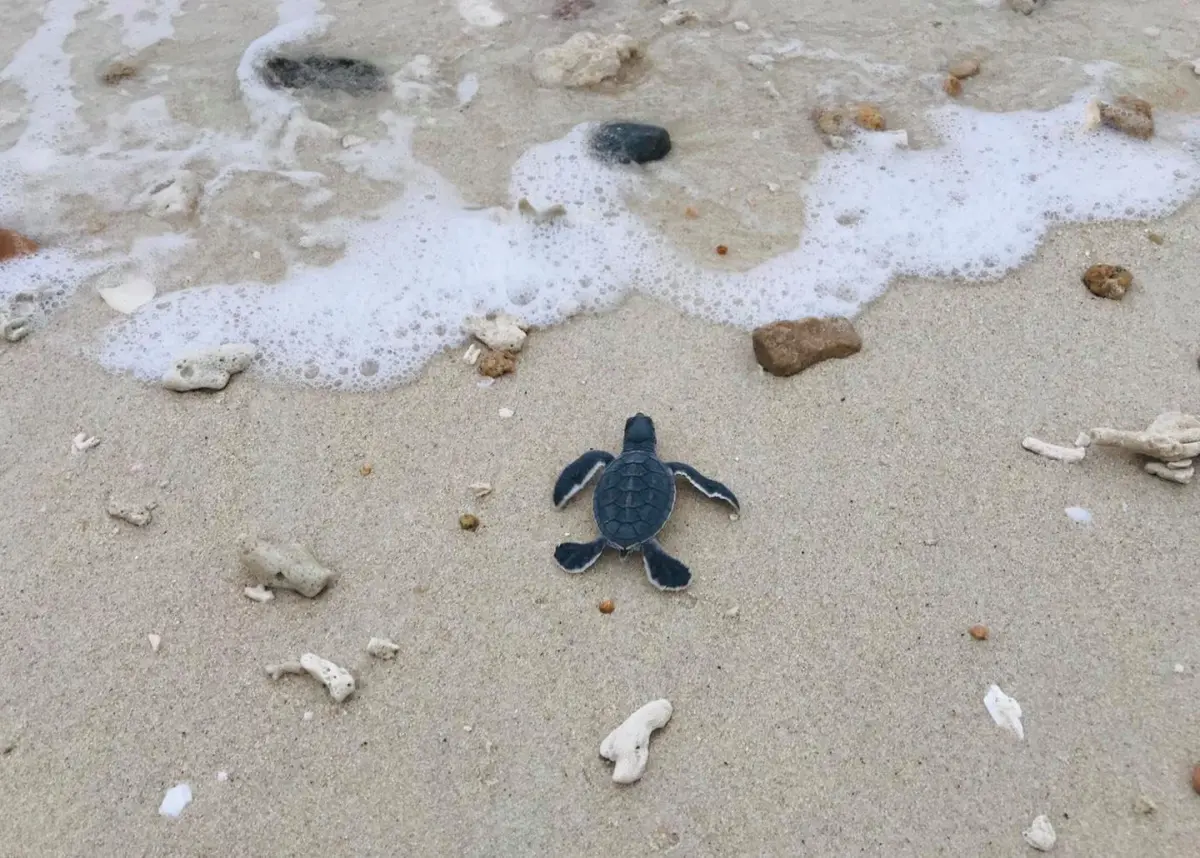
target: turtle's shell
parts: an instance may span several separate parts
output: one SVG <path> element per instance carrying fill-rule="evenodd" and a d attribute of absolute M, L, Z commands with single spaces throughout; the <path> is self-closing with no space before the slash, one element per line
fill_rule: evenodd
<path fill-rule="evenodd" d="M 673 509 L 676 491 L 674 475 L 652 452 L 631 451 L 622 454 L 606 467 L 602 473 L 594 494 L 594 515 L 601 534 L 611 543 L 620 548 L 632 548 L 655 536 L 667 521 Z"/>

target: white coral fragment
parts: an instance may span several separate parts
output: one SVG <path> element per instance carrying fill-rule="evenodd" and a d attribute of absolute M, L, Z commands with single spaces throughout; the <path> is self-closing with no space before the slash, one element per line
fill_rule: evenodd
<path fill-rule="evenodd" d="M 1004 693 L 998 686 L 993 684 L 989 688 L 984 700 L 985 706 L 996 724 L 1023 740 L 1024 736 L 1022 721 L 1022 711 L 1018 702 Z"/>
<path fill-rule="evenodd" d="M 526 338 L 526 326 L 521 320 L 506 313 L 499 313 L 486 317 L 470 317 L 463 324 L 466 331 L 492 350 L 516 352 L 520 351 Z"/>
<path fill-rule="evenodd" d="M 73 452 L 78 453 L 82 453 L 95 448 L 100 444 L 100 439 L 93 436 L 89 436 L 85 433 L 79 433 L 73 438 L 72 445 Z"/>
<path fill-rule="evenodd" d="M 309 598 L 314 598 L 336 578 L 335 573 L 322 565 L 304 546 L 298 544 L 276 545 L 260 539 L 254 539 L 244 536 L 239 541 L 239 560 L 259 585 L 266 588 L 291 590 Z M 266 601 L 247 592 L 246 596 L 262 601 Z"/>
<path fill-rule="evenodd" d="M 1073 463 L 1082 461 L 1087 451 L 1081 446 L 1069 447 L 1055 445 L 1033 437 L 1026 437 L 1022 442 L 1022 448 L 1044 457 L 1068 463 Z"/>
<path fill-rule="evenodd" d="M 232 375 L 245 371 L 257 355 L 257 347 L 250 344 L 226 344 L 215 348 L 191 352 L 179 357 L 161 379 L 163 386 L 173 391 L 184 392 L 202 389 L 221 390 L 227 385 Z"/>
<path fill-rule="evenodd" d="M 376 658 L 383 660 L 393 660 L 399 651 L 400 647 L 389 639 L 373 637 L 369 641 L 367 647 L 368 654 Z"/>
<path fill-rule="evenodd" d="M 584 31 L 576 33 L 561 45 L 544 49 L 534 56 L 533 75 L 538 83 L 544 86 L 587 87 L 618 75 L 624 63 L 634 59 L 639 55 L 640 47 L 633 38 L 625 34 L 606 36 Z"/>
<path fill-rule="evenodd" d="M 1132 431 L 1109 428 L 1096 428 L 1089 431 L 1094 444 L 1120 447 L 1145 456 L 1165 462 L 1195 458 L 1200 456 L 1200 417 L 1175 411 L 1162 413 L 1144 431 Z"/>
<path fill-rule="evenodd" d="M 648 761 L 650 736 L 653 731 L 662 727 L 670 720 L 673 711 L 670 702 L 663 698 L 646 704 L 637 710 L 602 741 L 600 748 L 600 756 L 615 763 L 612 779 L 617 783 L 628 784 L 636 782 L 644 774 Z"/>
<path fill-rule="evenodd" d="M 272 680 L 277 680 L 285 675 L 292 674 L 300 675 L 306 673 L 324 685 L 335 702 L 341 703 L 355 691 L 355 680 L 349 671 L 313 653 L 304 653 L 298 662 L 286 662 L 267 666 L 266 671 Z"/>
<path fill-rule="evenodd" d="M 1027 844 L 1039 851 L 1048 852 L 1056 845 L 1057 837 L 1053 827 L 1045 815 L 1039 815 L 1033 821 L 1029 828 L 1023 831 L 1023 838 Z"/>

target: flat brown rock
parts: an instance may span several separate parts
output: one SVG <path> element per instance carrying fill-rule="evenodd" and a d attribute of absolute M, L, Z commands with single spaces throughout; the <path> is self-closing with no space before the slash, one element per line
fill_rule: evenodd
<path fill-rule="evenodd" d="M 849 320 L 841 317 L 825 318 L 811 317 L 794 321 L 779 321 L 754 329 L 752 339 L 755 356 L 759 364 L 768 372 L 777 376 L 790 376 L 824 360 L 847 357 L 860 351 L 862 344 L 861 338 Z"/>
<path fill-rule="evenodd" d="M 38 245 L 33 240 L 13 231 L 0 228 L 0 262 L 16 257 L 33 254 L 38 250 Z"/>
<path fill-rule="evenodd" d="M 1115 300 L 1120 300 L 1132 284 L 1133 276 L 1128 270 L 1122 267 L 1104 264 L 1096 264 L 1087 269 L 1082 278 L 1089 291 L 1099 297 Z"/>

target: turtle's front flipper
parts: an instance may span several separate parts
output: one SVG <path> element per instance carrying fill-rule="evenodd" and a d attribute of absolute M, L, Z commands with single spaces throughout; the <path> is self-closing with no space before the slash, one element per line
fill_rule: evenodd
<path fill-rule="evenodd" d="M 722 483 L 704 476 L 694 468 L 681 462 L 666 462 L 667 467 L 677 476 L 683 476 L 698 490 L 707 497 L 723 501 L 731 505 L 736 512 L 740 510 L 739 502 L 733 492 Z"/>
<path fill-rule="evenodd" d="M 691 578 L 691 572 L 683 563 L 666 553 L 657 541 L 652 539 L 642 544 L 641 549 L 648 579 L 656 587 L 662 590 L 681 590 L 689 585 Z"/>
<path fill-rule="evenodd" d="M 600 557 L 607 544 L 605 539 L 601 538 L 589 543 L 579 543 L 567 542 L 557 545 L 554 554 L 555 560 L 564 571 L 572 573 L 580 573 L 585 571 L 593 565 Z"/>
<path fill-rule="evenodd" d="M 561 509 L 573 497 L 578 493 L 608 464 L 616 457 L 605 451 L 594 450 L 584 454 L 566 467 L 557 479 L 553 491 L 553 500 L 556 507 Z"/>

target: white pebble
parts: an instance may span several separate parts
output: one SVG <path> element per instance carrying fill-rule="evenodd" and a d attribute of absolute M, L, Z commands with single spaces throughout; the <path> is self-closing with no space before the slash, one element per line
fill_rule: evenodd
<path fill-rule="evenodd" d="M 500 408 L 498 412 L 499 417 L 507 419 L 513 417 L 515 413 L 512 408 Z"/>
<path fill-rule="evenodd" d="M 359 146 L 367 142 L 365 138 L 357 135 L 347 134 L 341 138 L 341 143 L 342 147 L 347 149 Z"/>
<path fill-rule="evenodd" d="M 751 25 L 744 21 L 738 20 L 733 23 L 734 28 L 739 32 L 745 33 L 751 31 Z"/>
<path fill-rule="evenodd" d="M 989 688 L 984 700 L 985 706 L 996 724 L 1023 740 L 1024 736 L 1022 721 L 1022 711 L 1018 702 L 1004 693 L 998 686 L 993 684 Z"/>
<path fill-rule="evenodd" d="M 72 445 L 74 453 L 81 453 L 93 449 L 101 443 L 98 438 L 86 435 L 86 433 L 79 433 L 73 438 Z"/>
<path fill-rule="evenodd" d="M 305 711 L 302 716 L 304 721 L 312 721 L 314 716 L 313 717 L 313 712 L 309 711 Z"/>
<path fill-rule="evenodd" d="M 1161 29 L 1157 27 L 1150 26 L 1143 29 L 1143 33 L 1148 37 L 1152 38 L 1156 38 L 1161 35 Z"/>
<path fill-rule="evenodd" d="M 383 660 L 393 660 L 399 651 L 400 647 L 389 639 L 384 639 L 373 637 L 369 640 L 367 647 L 368 653 L 373 657 Z"/>
<path fill-rule="evenodd" d="M 265 603 L 274 599 L 274 593 L 269 590 L 263 585 L 257 585 L 255 586 L 248 586 L 243 588 L 243 594 L 250 599 L 260 603 Z"/>
<path fill-rule="evenodd" d="M 1039 815 L 1033 821 L 1030 827 L 1023 832 L 1023 837 L 1026 843 L 1039 851 L 1050 851 L 1055 846 L 1057 838 L 1053 828 L 1046 815 Z"/>
<path fill-rule="evenodd" d="M 469 487 L 476 498 L 481 498 L 489 494 L 493 491 L 491 484 L 484 482 L 479 482 L 477 483 L 472 483 Z"/>
<path fill-rule="evenodd" d="M 1067 516 L 1077 523 L 1084 524 L 1090 524 L 1092 521 L 1092 514 L 1087 509 L 1077 506 L 1073 506 L 1064 509 Z"/>
<path fill-rule="evenodd" d="M 1181 663 L 1176 663 L 1173 667 L 1174 672 L 1179 674 L 1186 672 L 1186 667 Z"/>
<path fill-rule="evenodd" d="M 147 636 L 153 652 L 156 653 L 159 651 L 161 644 L 161 636 L 150 632 Z"/>
<path fill-rule="evenodd" d="M 180 783 L 167 791 L 158 810 L 161 815 L 177 818 L 192 800 L 192 793 L 189 785 L 185 783 Z"/>
<path fill-rule="evenodd" d="M 229 776 L 226 771 L 218 771 L 216 774 L 216 780 L 219 782 L 226 782 Z"/>

